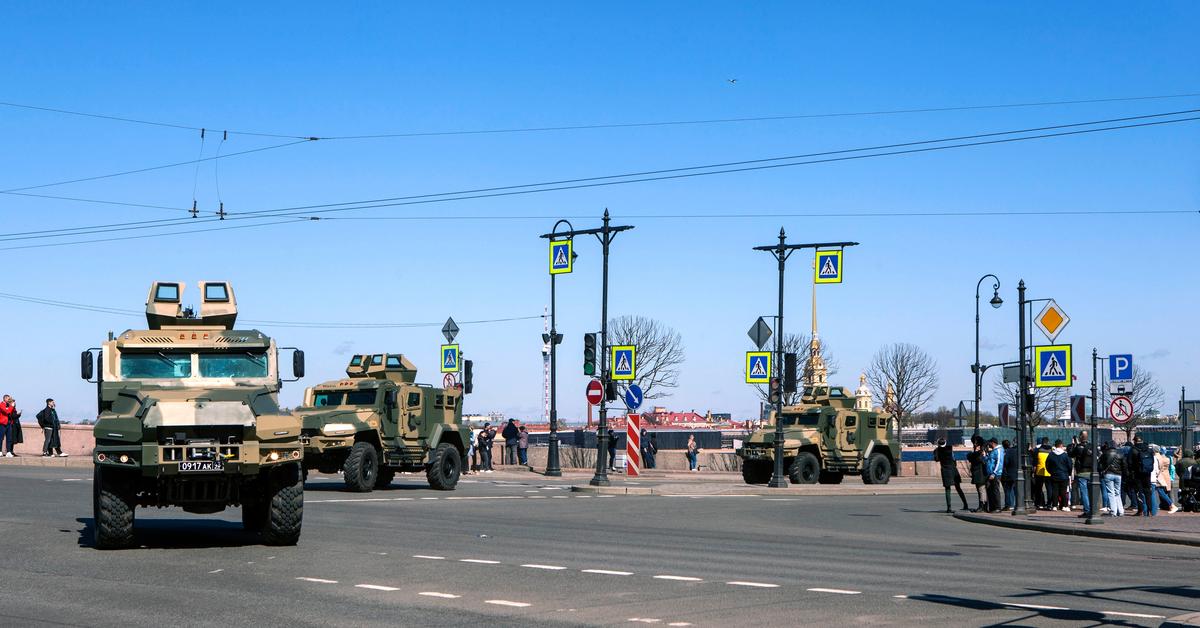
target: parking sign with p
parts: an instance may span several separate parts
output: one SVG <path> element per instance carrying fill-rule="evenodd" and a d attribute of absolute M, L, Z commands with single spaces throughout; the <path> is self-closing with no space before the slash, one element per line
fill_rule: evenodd
<path fill-rule="evenodd" d="M 1109 355 L 1109 380 L 1114 382 L 1123 381 L 1131 381 L 1133 378 L 1133 362 L 1131 354 Z"/>

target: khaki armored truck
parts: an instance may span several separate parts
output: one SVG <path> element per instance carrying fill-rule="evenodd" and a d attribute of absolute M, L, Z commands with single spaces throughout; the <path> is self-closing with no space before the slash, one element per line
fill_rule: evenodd
<path fill-rule="evenodd" d="M 199 282 L 200 312 L 182 306 L 184 283 L 159 281 L 152 284 L 146 304 L 147 329 L 125 331 L 81 355 L 81 377 L 97 385 L 98 414 L 94 429 L 94 546 L 105 550 L 134 544 L 135 507 L 179 507 L 190 513 L 210 514 L 240 505 L 244 527 L 270 545 L 294 545 L 300 537 L 303 505 L 301 421 L 280 409 L 277 396 L 281 386 L 276 342 L 257 330 L 234 330 L 237 308 L 233 290 L 227 282 Z M 298 378 L 303 376 L 303 352 L 293 351 L 293 373 Z"/>
<path fill-rule="evenodd" d="M 431 487 L 440 490 L 454 490 L 459 479 L 470 438 L 470 430 L 461 423 L 463 392 L 458 388 L 443 389 L 415 383 L 417 368 L 401 354 L 354 355 L 346 370 L 347 378 L 323 383 L 306 389 L 304 405 L 295 411 L 303 420 L 306 470 L 315 469 L 323 473 L 342 473 L 346 488 L 354 492 L 366 492 L 389 486 L 397 472 L 424 472 Z"/>
<path fill-rule="evenodd" d="M 894 416 L 870 407 L 870 395 L 863 386 L 856 396 L 850 396 L 844 388 L 835 386 L 813 386 L 804 388 L 799 405 L 783 407 L 782 418 L 784 433 L 784 468 L 792 484 L 836 484 L 841 482 L 846 474 L 859 474 L 865 484 L 886 484 L 892 476 L 898 474 L 901 453 Z M 776 414 L 772 411 L 769 424 L 754 432 L 736 453 L 741 460 L 743 479 L 750 484 L 764 484 L 770 481 L 773 471 Z"/>

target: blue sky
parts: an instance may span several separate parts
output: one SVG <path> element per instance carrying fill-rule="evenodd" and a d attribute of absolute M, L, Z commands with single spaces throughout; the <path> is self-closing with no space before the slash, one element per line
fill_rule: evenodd
<path fill-rule="evenodd" d="M 1174 400 L 1182 384 L 1199 391 L 1195 294 L 1200 216 L 1193 214 L 952 217 L 846 217 L 846 213 L 1200 209 L 1199 128 L 1193 123 L 1050 140 L 679 180 L 348 212 L 343 217 L 433 217 L 438 220 L 331 220 L 49 248 L 16 248 L 61 240 L 5 240 L 0 256 L 6 293 L 140 311 L 151 279 L 231 279 L 245 318 L 296 321 L 440 323 L 433 327 L 373 330 L 262 328 L 283 343 L 307 349 L 310 384 L 339 375 L 351 352 L 404 351 L 434 382 L 441 321 L 537 316 L 549 300 L 543 234 L 562 215 L 579 227 L 597 226 L 603 209 L 637 228 L 618 237 L 612 253 L 610 313 L 653 316 L 681 332 L 688 355 L 671 408 L 756 413 L 757 397 L 742 381 L 745 331 L 757 316 L 775 311 L 775 266 L 752 246 L 771 243 L 782 225 L 794 241 L 855 240 L 862 244 L 846 253 L 846 283 L 819 288 L 821 333 L 842 365 L 836 380 L 851 386 L 881 344 L 911 341 L 935 356 L 942 373 L 936 404 L 952 405 L 971 396 L 974 284 L 986 272 L 1000 276 L 1005 306 L 981 313 L 985 363 L 1016 359 L 1016 282 L 1023 277 L 1033 298 L 1054 297 L 1073 319 L 1061 338 L 1083 352 L 1132 353 Z M 1136 9 L 1117 4 L 1055 7 L 880 3 L 838 7 L 784 3 L 457 4 L 442 10 L 392 3 L 343 9 L 301 4 L 4 4 L 2 101 L 206 127 L 322 136 L 744 117 L 1200 93 L 1194 26 L 1200 10 L 1183 2 Z M 1197 108 L 1196 98 L 723 124 L 315 142 L 219 160 L 220 198 L 229 212 L 448 191 L 785 155 Z M 0 107 L 0 190 L 195 159 L 202 150 L 197 132 Z M 68 418 L 93 414 L 94 391 L 77 379 L 77 352 L 144 320 L 4 300 L 0 387 L 32 406 L 53 395 Z M 478 372 L 467 410 L 541 416 L 540 320 L 464 326 L 459 340 Z M 580 334 L 599 327 L 599 246 L 580 241 L 575 274 L 560 281 L 560 414 L 570 419 L 584 413 Z M 38 193 L 179 207 L 217 208 L 217 174 L 212 161 L 190 166 L 34 190 Z M 7 233 L 177 217 L 180 212 L 0 195 L 0 215 Z M 808 329 L 809 261 L 795 257 L 788 277 L 787 328 Z M 252 149 L 286 140 L 208 132 L 203 155 Z M 834 214 L 834 216 L 679 220 L 636 215 Z M 535 216 L 524 220 L 454 220 L 462 216 Z M 1087 385 L 1086 360 L 1076 359 L 1079 394 Z M 282 399 L 295 404 L 303 387 L 291 384 Z"/>

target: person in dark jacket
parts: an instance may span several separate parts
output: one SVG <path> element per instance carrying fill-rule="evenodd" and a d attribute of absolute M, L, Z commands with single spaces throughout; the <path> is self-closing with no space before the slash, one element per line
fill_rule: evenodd
<path fill-rule="evenodd" d="M 656 441 L 653 436 L 649 434 L 645 427 L 640 430 L 640 444 L 642 452 L 643 464 L 643 468 L 647 469 L 651 469 L 655 468 L 656 461 L 655 457 L 657 452 L 657 446 Z"/>
<path fill-rule="evenodd" d="M 505 425 L 501 433 L 502 437 L 505 439 L 504 464 L 513 465 L 518 464 L 518 453 L 520 433 L 514 419 L 510 418 Z"/>
<path fill-rule="evenodd" d="M 43 457 L 57 456 L 62 457 L 67 456 L 62 452 L 60 434 L 61 425 L 56 410 L 56 404 L 53 399 L 47 398 L 46 405 L 36 416 L 39 426 L 43 430 L 44 440 L 42 452 Z"/>
<path fill-rule="evenodd" d="M 1086 431 L 1081 431 L 1077 439 L 1068 450 L 1068 454 L 1071 458 L 1075 474 L 1075 487 L 1079 494 L 1079 502 L 1083 508 L 1083 512 L 1079 517 L 1087 517 L 1091 511 L 1090 495 L 1088 486 L 1092 475 L 1093 457 L 1093 450 Z"/>
<path fill-rule="evenodd" d="M 610 471 L 617 471 L 616 464 L 616 459 L 617 445 L 619 440 L 619 436 L 618 432 L 612 429 L 608 429 L 608 463 Z"/>
<path fill-rule="evenodd" d="M 490 423 L 485 423 L 481 431 L 476 438 L 476 447 L 479 452 L 480 458 L 480 471 L 489 473 L 493 472 L 492 457 L 492 446 L 495 435 L 495 429 L 491 427 Z"/>
<path fill-rule="evenodd" d="M 957 464 L 954 459 L 952 447 L 943 437 L 937 441 L 937 446 L 934 451 L 934 460 L 938 462 L 940 466 L 941 477 L 945 492 L 946 513 L 952 513 L 951 498 L 951 488 L 956 489 L 964 511 L 969 509 L 965 495 L 961 487 L 961 477 L 958 471 Z"/>
<path fill-rule="evenodd" d="M 1134 436 L 1132 445 L 1125 463 L 1133 481 L 1133 490 L 1131 494 L 1133 498 L 1136 511 L 1133 516 L 1152 516 L 1157 514 L 1157 506 L 1151 501 L 1155 494 L 1150 479 L 1153 472 L 1153 453 L 1140 436 Z M 1145 462 L 1149 460 L 1149 465 Z"/>
<path fill-rule="evenodd" d="M 1017 499 L 1015 489 L 1020 467 L 1020 457 L 1016 447 L 1007 439 L 1002 442 L 1005 453 L 1004 457 L 1003 472 L 1001 479 L 1004 492 L 1004 511 L 1010 511 L 1015 507 Z"/>
<path fill-rule="evenodd" d="M 982 439 L 975 440 L 974 439 L 972 450 L 967 456 L 972 484 L 976 488 L 977 498 L 977 508 L 971 512 L 987 512 L 988 508 L 986 488 L 987 481 L 986 458 Z"/>
<path fill-rule="evenodd" d="M 1056 508 L 1060 510 L 1069 510 L 1067 495 L 1072 468 L 1071 459 L 1063 445 L 1060 439 L 1055 441 L 1054 446 L 1046 459 L 1045 466 L 1051 484 L 1051 493 L 1048 507 L 1051 511 Z"/>
<path fill-rule="evenodd" d="M 1122 482 L 1126 472 L 1125 459 L 1121 452 L 1110 443 L 1106 443 L 1105 447 L 1101 454 L 1099 462 L 1099 470 L 1103 482 L 1104 506 L 1109 512 L 1111 516 L 1118 517 L 1124 515 L 1124 498 L 1122 488 Z"/>
<path fill-rule="evenodd" d="M 528 452 L 529 434 L 525 426 L 523 425 L 519 427 L 519 434 L 518 447 L 517 451 L 520 465 L 528 465 Z"/>

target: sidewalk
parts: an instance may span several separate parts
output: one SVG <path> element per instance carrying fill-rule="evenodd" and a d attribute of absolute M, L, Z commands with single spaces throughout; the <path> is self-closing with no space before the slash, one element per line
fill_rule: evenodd
<path fill-rule="evenodd" d="M 12 458 L 0 458 L 0 468 L 7 466 L 30 466 L 64 468 L 69 467 L 93 467 L 93 462 L 90 455 L 62 457 L 43 457 L 39 454 L 19 454 Z"/>
<path fill-rule="evenodd" d="M 1160 514 L 1154 517 L 1143 517 L 1125 516 L 1116 518 L 1109 516 L 1101 516 L 1102 524 L 1087 525 L 1084 518 L 1078 517 L 1079 512 L 1037 511 L 1023 517 L 1005 513 L 971 513 L 963 511 L 954 513 L 956 519 L 973 523 L 1061 534 L 1120 540 L 1174 544 L 1200 547 L 1200 514 L 1179 512 L 1172 514 Z"/>
<path fill-rule="evenodd" d="M 805 495 L 809 496 L 866 494 L 937 494 L 943 491 L 941 484 L 931 482 L 926 478 L 894 478 L 887 485 L 865 485 L 857 478 L 848 478 L 840 484 L 789 485 L 785 488 L 771 488 L 765 485 L 747 485 L 738 474 L 718 473 L 693 473 L 684 472 L 655 472 L 636 478 L 628 478 L 621 474 L 608 474 L 610 486 L 602 487 L 591 486 L 586 480 L 590 480 L 593 473 L 571 475 L 571 492 L 612 495 L 731 496 L 790 496 Z"/>

